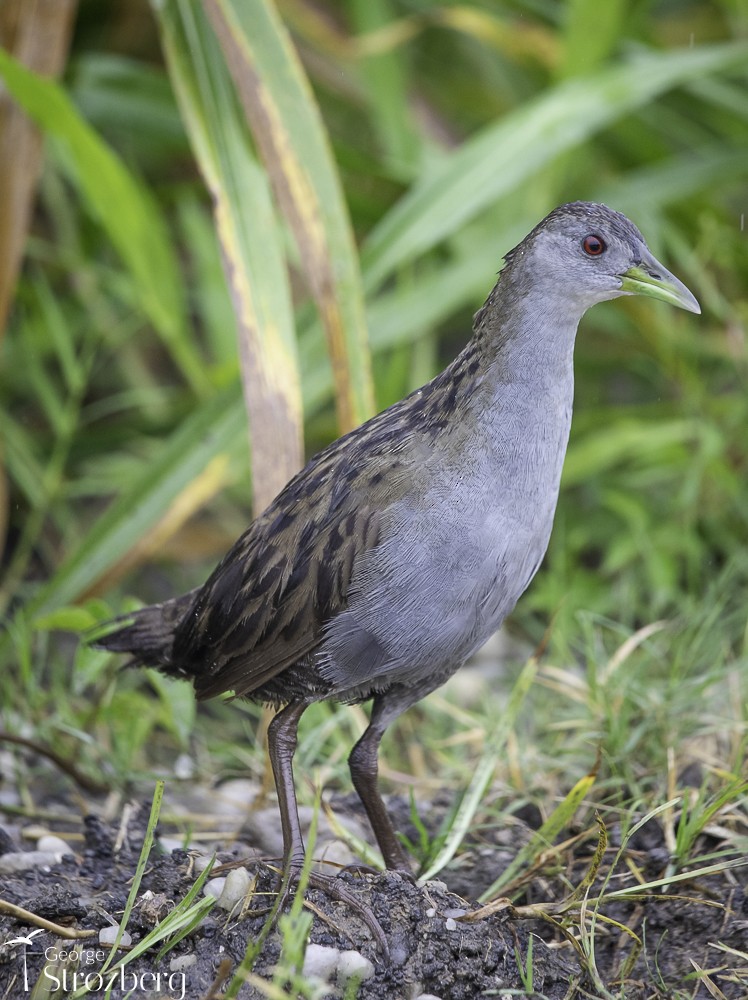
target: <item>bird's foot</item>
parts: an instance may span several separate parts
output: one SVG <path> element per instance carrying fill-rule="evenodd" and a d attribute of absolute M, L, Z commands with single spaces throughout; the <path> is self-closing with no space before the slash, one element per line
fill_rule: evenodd
<path fill-rule="evenodd" d="M 345 904 L 357 915 L 368 928 L 384 959 L 388 964 L 390 960 L 389 948 L 385 934 L 373 910 L 359 899 L 337 875 L 329 875 L 314 871 L 308 874 L 307 885 L 324 893 L 328 898 Z M 292 863 L 283 871 L 281 884 L 275 904 L 272 908 L 276 918 L 287 904 L 297 888 L 303 865 Z"/>
<path fill-rule="evenodd" d="M 337 872 L 336 877 L 342 874 L 349 874 L 360 877 L 371 875 L 376 876 L 381 875 L 383 870 L 360 862 L 354 862 L 341 866 Z"/>
<path fill-rule="evenodd" d="M 414 885 L 417 884 L 417 878 L 409 868 L 394 868 L 378 869 L 359 862 L 355 862 L 342 867 L 337 874 L 349 873 L 355 876 L 362 876 L 369 875 L 380 876 L 384 874 L 395 874 L 406 880 Z"/>
<path fill-rule="evenodd" d="M 380 950 L 385 961 L 389 962 L 390 956 L 388 943 L 382 927 L 372 909 L 361 901 L 337 876 L 326 875 L 318 872 L 311 872 L 309 878 L 309 885 L 323 892 L 330 898 L 346 904 L 365 924 L 369 929 Z"/>

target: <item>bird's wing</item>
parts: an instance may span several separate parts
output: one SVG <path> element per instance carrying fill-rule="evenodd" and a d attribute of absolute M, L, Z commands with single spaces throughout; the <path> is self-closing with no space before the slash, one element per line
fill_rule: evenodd
<path fill-rule="evenodd" d="M 376 544 L 378 518 L 375 511 L 359 509 L 316 529 L 315 545 L 285 548 L 282 535 L 276 545 L 253 541 L 250 553 L 241 546 L 233 550 L 198 595 L 185 631 L 178 636 L 180 646 L 190 657 L 196 690 L 201 699 L 232 689 L 237 695 L 253 693 L 292 664 L 299 662 L 319 645 L 325 624 L 345 607 L 354 558 L 363 545 Z"/>
<path fill-rule="evenodd" d="M 321 453 L 298 474 L 232 548 L 202 588 L 175 633 L 172 660 L 178 671 L 193 677 L 197 696 L 204 699 L 232 689 L 237 695 L 251 694 L 290 666 L 312 653 L 322 640 L 325 625 L 346 606 L 354 563 L 360 554 L 377 544 L 382 513 L 402 489 L 407 489 L 407 475 L 401 476 L 402 486 L 392 485 L 393 469 L 397 481 L 398 451 L 403 441 L 392 443 L 391 427 L 378 445 L 388 450 L 388 483 L 383 483 L 372 458 L 372 434 L 370 426 L 365 450 L 356 431 Z"/>

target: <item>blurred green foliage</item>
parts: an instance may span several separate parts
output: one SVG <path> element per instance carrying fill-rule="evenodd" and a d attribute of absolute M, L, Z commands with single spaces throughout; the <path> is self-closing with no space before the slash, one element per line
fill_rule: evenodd
<path fill-rule="evenodd" d="M 550 647 L 565 656 L 579 652 L 579 611 L 632 629 L 661 617 L 698 616 L 711 586 L 744 550 L 748 526 L 748 405 L 745 330 L 748 319 L 748 16 L 741 0 L 504 0 L 451 4 L 420 0 L 279 1 L 278 10 L 293 38 L 320 105 L 358 239 L 379 409 L 390 404 L 435 373 L 469 337 L 472 313 L 488 294 L 505 253 L 554 205 L 574 199 L 603 200 L 634 218 L 656 254 L 693 289 L 704 309 L 699 318 L 641 299 L 597 307 L 584 321 L 578 341 L 576 413 L 554 536 L 546 563 L 513 617 L 513 626 L 537 642 L 552 621 Z M 151 601 L 197 584 L 246 524 L 251 498 L 234 320 L 210 209 L 159 47 L 159 4 L 82 2 L 64 85 L 47 125 L 46 158 L 33 230 L 0 365 L 0 424 L 9 489 L 9 526 L 0 597 L 10 636 L 0 650 L 0 714 L 8 725 L 49 725 L 48 693 L 61 697 L 72 648 L 51 643 L 48 627 L 80 620 L 49 617 L 68 605 L 102 595 L 119 611 L 123 593 Z M 337 433 L 330 366 L 322 332 L 289 233 L 284 236 L 293 292 L 309 453 Z M 155 725 L 186 735 L 162 690 L 146 714 L 129 679 L 115 693 L 102 654 L 83 651 L 79 664 L 116 743 L 139 718 L 132 746 L 116 745 L 124 771 Z M 60 728 L 82 735 L 85 719 L 61 712 Z M 740 645 L 745 623 L 733 614 L 725 643 Z M 38 696 L 28 694 L 49 671 L 52 679 Z"/>

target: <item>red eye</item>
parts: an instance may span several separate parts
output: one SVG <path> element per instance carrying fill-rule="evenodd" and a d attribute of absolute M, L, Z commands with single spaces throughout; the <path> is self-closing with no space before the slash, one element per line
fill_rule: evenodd
<path fill-rule="evenodd" d="M 586 254 L 593 256 L 600 256 L 606 249 L 606 245 L 602 238 L 594 234 L 591 234 L 584 238 L 582 246 Z"/>

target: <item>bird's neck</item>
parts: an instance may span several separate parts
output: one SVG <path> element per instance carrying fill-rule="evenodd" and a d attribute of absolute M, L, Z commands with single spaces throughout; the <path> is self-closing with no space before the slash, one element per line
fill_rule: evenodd
<path fill-rule="evenodd" d="M 573 351 L 576 332 L 583 310 L 570 301 L 568 295 L 525 290 L 503 276 L 482 308 L 476 315 L 473 336 L 462 352 L 440 377 L 457 386 L 454 394 L 455 408 L 473 416 L 490 420 L 492 412 L 498 419 L 506 419 L 505 401 L 508 392 L 514 396 L 514 405 L 524 409 L 537 401 L 541 406 L 550 394 L 570 405 L 573 392 Z"/>

